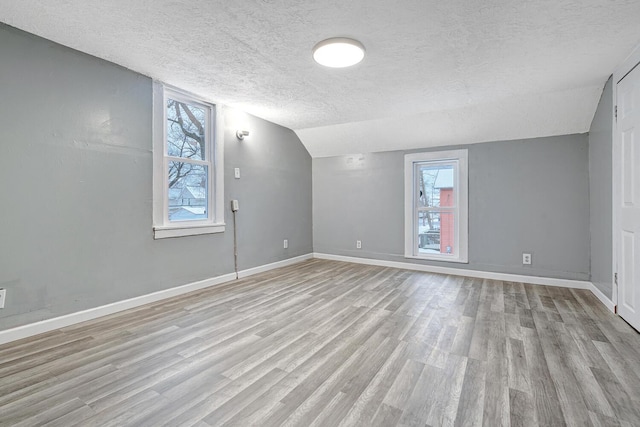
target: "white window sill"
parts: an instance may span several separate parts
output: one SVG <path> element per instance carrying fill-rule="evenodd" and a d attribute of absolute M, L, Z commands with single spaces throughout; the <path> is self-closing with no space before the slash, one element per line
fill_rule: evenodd
<path fill-rule="evenodd" d="M 404 258 L 414 259 L 445 262 L 460 263 L 468 263 L 468 259 L 453 258 L 447 257 L 431 256 L 427 256 L 429 255 L 423 256 L 407 255 L 405 254 Z"/>
<path fill-rule="evenodd" d="M 217 224 L 199 226 L 158 226 L 154 227 L 154 239 L 159 239 L 180 237 L 189 236 L 208 234 L 221 233 L 225 231 L 225 223 Z"/>

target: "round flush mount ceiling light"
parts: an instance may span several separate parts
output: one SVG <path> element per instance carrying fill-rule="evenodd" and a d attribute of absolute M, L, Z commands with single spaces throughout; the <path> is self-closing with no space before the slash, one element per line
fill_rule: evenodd
<path fill-rule="evenodd" d="M 324 66 L 335 68 L 340 68 L 352 66 L 362 61 L 364 57 L 365 51 L 364 46 L 359 42 L 355 40 L 347 38 L 331 38 L 320 42 L 313 48 L 313 57 L 316 62 Z"/>

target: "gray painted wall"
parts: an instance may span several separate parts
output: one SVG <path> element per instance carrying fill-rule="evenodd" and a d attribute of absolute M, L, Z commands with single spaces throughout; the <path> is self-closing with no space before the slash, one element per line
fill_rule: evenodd
<path fill-rule="evenodd" d="M 606 83 L 589 131 L 589 162 L 591 238 L 591 278 L 594 285 L 610 298 L 612 297 L 612 144 L 613 91 L 611 77 Z"/>
<path fill-rule="evenodd" d="M 248 115 L 228 111 L 229 120 L 225 130 L 225 218 L 228 225 L 226 233 L 154 241 L 152 235 L 152 81 L 145 76 L 0 24 L 0 218 L 0 286 L 8 289 L 6 308 L 0 310 L 0 330 L 77 311 L 233 272 L 232 218 L 228 200 L 239 198 L 241 210 L 238 215 L 240 270 L 312 252 L 311 212 L 311 159 L 293 131 Z M 234 135 L 237 126 L 250 130 L 252 136 L 240 144 Z M 233 167 L 241 167 L 242 179 L 233 179 Z M 289 249 L 283 250 L 283 238 L 289 238 Z"/>
<path fill-rule="evenodd" d="M 414 260 L 403 258 L 404 221 L 403 162 L 405 151 L 374 153 L 313 159 L 313 181 L 314 251 L 322 253 L 528 275 L 585 280 L 589 280 L 589 206 L 588 139 L 586 134 L 524 140 L 493 142 L 454 148 L 469 148 L 469 264 L 461 264 Z M 522 266 L 522 252 L 532 252 L 533 262 L 532 266 Z M 355 242 L 362 239 L 362 250 L 355 249 Z"/>

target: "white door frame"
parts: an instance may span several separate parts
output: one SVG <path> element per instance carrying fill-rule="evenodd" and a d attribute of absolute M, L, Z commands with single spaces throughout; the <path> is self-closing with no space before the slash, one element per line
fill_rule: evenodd
<path fill-rule="evenodd" d="M 614 112 L 617 105 L 617 85 L 623 78 L 637 66 L 640 66 L 640 45 L 638 45 L 626 59 L 615 69 L 612 80 L 613 104 L 614 110 L 611 115 L 613 125 L 612 128 L 612 148 L 614 153 L 616 153 L 616 148 L 621 143 L 617 139 L 617 122 Z M 612 192 L 612 235 L 613 239 L 612 244 L 612 272 L 614 276 L 611 278 L 612 288 L 612 300 L 617 312 L 618 298 L 618 286 L 615 279 L 615 275 L 617 272 L 618 259 L 617 254 L 618 237 L 617 227 L 618 229 L 619 199 L 622 195 L 620 193 L 620 188 L 617 188 L 613 185 Z M 615 174 L 622 169 L 619 156 L 612 155 L 612 184 L 616 182 Z"/>

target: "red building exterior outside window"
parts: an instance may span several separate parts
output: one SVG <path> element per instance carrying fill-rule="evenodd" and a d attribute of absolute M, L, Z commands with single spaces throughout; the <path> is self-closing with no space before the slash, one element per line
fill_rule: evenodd
<path fill-rule="evenodd" d="M 440 224 L 441 229 L 440 242 L 440 253 L 454 253 L 454 214 L 450 211 L 445 211 L 441 213 Z M 440 188 L 440 207 L 449 207 L 454 206 L 454 195 L 453 188 Z"/>

